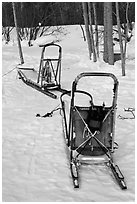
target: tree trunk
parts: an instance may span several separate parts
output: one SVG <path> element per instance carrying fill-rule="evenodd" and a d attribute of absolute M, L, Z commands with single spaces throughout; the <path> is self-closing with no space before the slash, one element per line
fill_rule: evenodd
<path fill-rule="evenodd" d="M 86 39 L 85 35 L 84 30 L 81 24 L 80 23 L 80 28 L 81 28 L 84 41 L 86 41 Z"/>
<path fill-rule="evenodd" d="M 113 33 L 113 28 L 112 13 L 112 2 L 108 2 L 107 5 L 108 13 L 107 11 L 108 16 L 107 14 L 108 20 L 108 42 L 107 40 L 108 48 L 108 62 L 110 65 L 114 65 L 114 56 L 113 41 L 113 35 L 112 37 Z"/>
<path fill-rule="evenodd" d="M 105 2 L 104 4 L 104 48 L 103 59 L 107 64 L 108 60 L 108 53 L 107 38 L 107 26 L 108 22 L 107 15 L 107 8 Z"/>
<path fill-rule="evenodd" d="M 86 2 L 82 2 L 83 12 L 84 21 L 85 25 L 86 36 L 88 45 L 89 55 L 89 59 L 91 59 L 92 49 L 91 45 L 91 41 L 89 27 L 88 11 L 87 3 Z"/>
<path fill-rule="evenodd" d="M 20 41 L 19 36 L 18 28 L 17 23 L 16 9 L 16 7 L 14 6 L 16 6 L 14 2 L 12 2 L 13 12 L 14 16 L 14 20 L 16 29 L 17 37 L 18 44 L 19 52 L 21 63 L 22 65 L 24 62 L 23 55 Z"/>
<path fill-rule="evenodd" d="M 117 23 L 119 38 L 120 49 L 121 55 L 122 69 L 122 76 L 125 76 L 125 59 L 123 51 L 123 44 L 122 39 L 121 28 L 120 23 L 119 10 L 119 6 L 117 1 L 116 3 L 116 11 Z"/>
<path fill-rule="evenodd" d="M 114 65 L 114 58 L 113 41 L 112 32 L 113 28 L 112 15 L 112 2 L 104 2 L 104 61 L 109 63 L 110 65 Z"/>
<path fill-rule="evenodd" d="M 97 61 L 95 48 L 94 41 L 93 30 L 92 26 L 92 22 L 91 9 L 91 2 L 88 2 L 88 7 L 89 17 L 90 29 L 91 43 L 93 54 L 93 61 L 96 62 Z"/>
<path fill-rule="evenodd" d="M 95 2 L 92 3 L 93 7 L 94 15 L 95 29 L 95 43 L 96 49 L 97 57 L 99 57 L 99 49 L 98 36 L 98 28 L 97 17 L 96 4 Z"/>
<path fill-rule="evenodd" d="M 125 40 L 124 53 L 124 57 L 126 60 L 126 52 L 127 46 L 128 32 L 129 25 L 128 14 L 129 2 L 127 2 L 126 11 L 126 18 L 125 31 Z"/>

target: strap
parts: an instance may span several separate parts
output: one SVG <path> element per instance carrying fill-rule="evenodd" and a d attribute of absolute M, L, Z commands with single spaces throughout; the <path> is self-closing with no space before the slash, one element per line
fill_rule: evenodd
<path fill-rule="evenodd" d="M 58 104 L 58 106 L 56 106 L 52 111 L 47 113 L 42 116 L 38 113 L 37 115 L 36 113 L 36 117 L 44 117 L 42 118 L 48 117 L 52 117 L 53 113 L 58 110 L 62 110 L 61 109 L 60 107 L 57 107 L 61 104 Z"/>

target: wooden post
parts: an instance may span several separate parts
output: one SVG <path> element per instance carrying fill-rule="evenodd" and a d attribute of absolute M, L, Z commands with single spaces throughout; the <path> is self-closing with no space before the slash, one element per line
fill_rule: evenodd
<path fill-rule="evenodd" d="M 25 63 L 24 62 L 22 50 L 20 41 L 19 36 L 18 29 L 17 20 L 16 11 L 16 7 L 15 2 L 12 2 L 13 12 L 14 17 L 14 21 L 16 29 L 17 38 L 19 51 L 20 61 L 21 59 L 21 64 Z"/>

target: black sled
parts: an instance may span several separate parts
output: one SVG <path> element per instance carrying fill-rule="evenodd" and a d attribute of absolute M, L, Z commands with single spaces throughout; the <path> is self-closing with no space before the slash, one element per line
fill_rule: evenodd
<path fill-rule="evenodd" d="M 61 46 L 57 44 L 49 43 L 50 44 L 40 45 L 41 48 L 42 46 L 42 52 L 40 62 L 39 70 L 38 72 L 32 68 L 29 68 L 21 66 L 17 69 L 19 77 L 25 84 L 30 86 L 35 89 L 55 99 L 57 98 L 57 95 L 56 95 L 50 91 L 56 90 L 64 93 L 66 90 L 61 88 L 61 62 L 62 50 Z M 58 55 L 56 58 L 52 58 L 47 56 L 47 51 L 49 47 L 50 47 L 51 50 L 53 46 L 57 48 Z"/>
<path fill-rule="evenodd" d="M 77 76 L 72 85 L 72 89 L 70 103 L 69 112 L 69 116 L 67 117 L 66 107 L 67 105 L 65 97 L 67 93 L 63 93 L 61 96 L 61 100 L 63 121 L 63 126 L 65 139 L 67 147 L 69 153 L 70 169 L 71 174 L 73 182 L 75 188 L 79 188 L 80 174 L 79 169 L 81 165 L 88 164 L 93 164 L 96 162 L 100 161 L 107 165 L 112 171 L 113 175 L 121 189 L 127 189 L 126 183 L 125 183 L 123 175 L 118 166 L 114 163 L 113 156 L 114 151 L 116 147 L 116 143 L 114 142 L 115 124 L 116 107 L 117 103 L 118 82 L 117 78 L 113 74 L 109 73 L 93 73 L 82 73 Z M 106 107 L 104 103 L 100 106 L 94 104 L 92 95 L 85 91 L 77 89 L 77 85 L 81 78 L 94 77 L 94 76 L 99 77 L 108 77 L 113 79 L 114 83 L 112 104 L 110 107 Z M 75 98 L 78 94 L 82 94 L 85 97 L 89 97 L 90 106 L 80 106 L 76 105 Z"/>

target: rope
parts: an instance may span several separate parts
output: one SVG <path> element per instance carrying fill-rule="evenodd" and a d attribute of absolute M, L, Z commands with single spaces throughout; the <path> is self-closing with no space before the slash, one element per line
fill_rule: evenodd
<path fill-rule="evenodd" d="M 15 66 L 17 67 L 15 67 L 3 75 L 1 76 L 3 77 L 7 75 L 17 68 L 18 65 L 21 65 L 19 64 L 17 65 Z"/>
<path fill-rule="evenodd" d="M 125 113 L 126 112 L 131 112 L 132 116 L 133 117 L 124 117 L 120 115 L 118 115 L 118 118 L 123 120 L 126 119 L 135 119 L 135 113 L 134 115 L 135 108 L 129 108 L 131 107 L 127 108 L 128 109 L 124 108 Z"/>
<path fill-rule="evenodd" d="M 52 111 L 47 113 L 42 116 L 38 113 L 37 115 L 36 113 L 36 117 L 44 117 L 42 118 L 48 117 L 52 117 L 53 113 L 58 110 L 61 110 L 60 106 L 59 108 L 60 104 L 58 104 Z"/>

